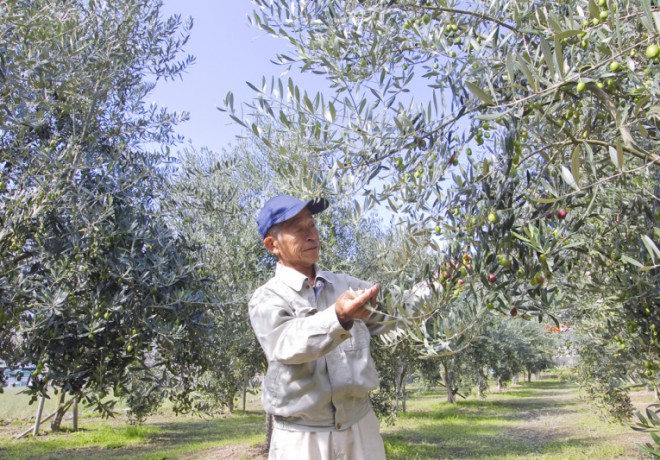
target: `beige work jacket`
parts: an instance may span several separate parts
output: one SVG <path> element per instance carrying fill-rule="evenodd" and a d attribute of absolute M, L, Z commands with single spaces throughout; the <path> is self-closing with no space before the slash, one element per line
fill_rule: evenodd
<path fill-rule="evenodd" d="M 350 287 L 355 290 L 367 288 L 373 284 L 346 275 L 317 270 L 317 279 L 310 282 L 307 277 L 293 269 L 278 264 L 273 278 L 255 291 L 249 303 L 249 315 L 255 334 L 267 357 L 268 369 L 264 380 L 262 401 L 266 412 L 274 415 L 277 424 L 294 430 L 317 431 L 342 430 L 359 421 L 370 409 L 369 392 L 379 386 L 378 374 L 369 349 L 371 335 L 383 333 L 394 327 L 383 323 L 383 316 L 375 313 L 363 321 L 356 320 L 345 330 L 339 322 L 335 312 L 335 300 Z"/>

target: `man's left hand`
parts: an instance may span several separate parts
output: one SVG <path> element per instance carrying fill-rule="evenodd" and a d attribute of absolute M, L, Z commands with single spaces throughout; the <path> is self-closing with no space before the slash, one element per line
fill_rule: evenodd
<path fill-rule="evenodd" d="M 375 285 L 367 289 L 355 291 L 351 289 L 340 295 L 336 302 L 335 307 L 338 319 L 343 324 L 347 323 L 352 320 L 359 319 L 366 319 L 372 312 L 366 307 L 367 305 L 376 306 L 376 300 L 380 287 L 379 283 Z"/>

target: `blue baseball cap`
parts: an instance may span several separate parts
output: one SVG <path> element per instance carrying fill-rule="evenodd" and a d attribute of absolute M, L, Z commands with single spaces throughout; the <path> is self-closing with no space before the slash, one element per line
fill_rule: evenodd
<path fill-rule="evenodd" d="M 305 208 L 309 209 L 312 214 L 316 214 L 322 212 L 329 206 L 329 202 L 323 198 L 316 198 L 305 201 L 303 201 L 288 195 L 279 195 L 268 200 L 263 207 L 260 212 L 257 219 L 258 229 L 262 239 L 264 239 L 268 231 L 272 226 L 290 219 L 294 217 Z"/>

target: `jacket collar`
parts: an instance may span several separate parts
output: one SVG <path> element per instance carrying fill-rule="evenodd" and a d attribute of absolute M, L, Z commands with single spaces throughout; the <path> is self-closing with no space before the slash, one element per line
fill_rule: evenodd
<path fill-rule="evenodd" d="M 274 276 L 293 289 L 299 292 L 301 291 L 307 278 L 306 276 L 294 269 L 283 265 L 281 263 L 277 263 Z M 318 279 L 322 279 L 326 282 L 332 284 L 334 279 L 334 274 L 330 272 L 320 270 L 319 266 L 315 263 L 315 272 Z M 314 281 L 316 280 L 310 280 L 310 283 Z"/>

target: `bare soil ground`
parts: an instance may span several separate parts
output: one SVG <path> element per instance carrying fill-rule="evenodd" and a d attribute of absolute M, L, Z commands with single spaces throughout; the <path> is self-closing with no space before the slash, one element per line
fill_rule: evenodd
<path fill-rule="evenodd" d="M 193 455 L 184 457 L 182 460 L 235 460 L 242 459 L 265 460 L 268 458 L 268 453 L 265 449 L 265 446 L 261 446 L 245 448 L 244 446 L 224 446 L 200 452 Z"/>

